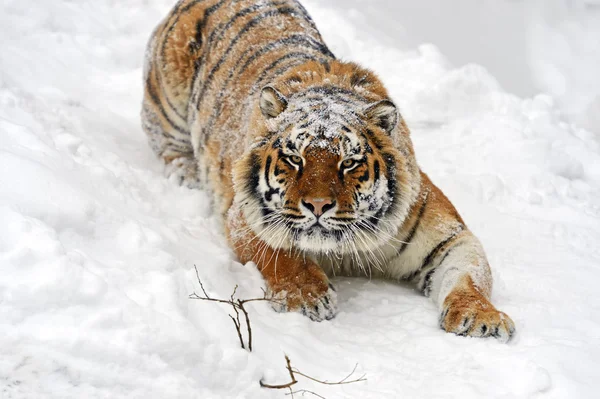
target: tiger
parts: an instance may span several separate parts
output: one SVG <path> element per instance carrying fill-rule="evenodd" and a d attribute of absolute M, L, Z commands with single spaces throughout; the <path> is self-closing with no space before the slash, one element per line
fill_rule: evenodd
<path fill-rule="evenodd" d="M 143 72 L 144 90 L 141 118 L 151 149 L 163 163 L 168 178 L 183 186 L 205 190 L 210 196 L 215 215 L 220 219 L 229 245 L 242 264 L 253 263 L 262 274 L 271 305 L 278 312 L 300 312 L 315 321 L 331 320 L 337 313 L 337 291 L 330 281 L 331 276 L 361 276 L 411 282 L 426 296 L 432 299 L 439 313 L 439 326 L 445 331 L 463 336 L 494 337 L 506 343 L 515 333 L 514 321 L 491 304 L 492 274 L 482 246 L 445 195 L 418 166 L 407 124 L 376 73 L 357 64 L 337 59 L 325 43 L 306 9 L 296 0 L 180 0 L 154 30 L 147 45 Z"/>

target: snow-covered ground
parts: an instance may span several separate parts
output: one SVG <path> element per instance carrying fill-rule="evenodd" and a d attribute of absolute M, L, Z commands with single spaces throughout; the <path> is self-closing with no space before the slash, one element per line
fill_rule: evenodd
<path fill-rule="evenodd" d="M 254 266 L 238 264 L 226 244 L 205 193 L 181 188 L 166 180 L 140 129 L 139 114 L 142 91 L 141 68 L 145 42 L 152 28 L 172 5 L 172 0 L 94 0 L 35 2 L 4 0 L 0 12 L 0 398 L 284 398 L 286 392 L 261 389 L 257 381 L 288 382 L 283 353 L 288 354 L 294 366 L 319 379 L 340 380 L 358 363 L 358 374 L 366 373 L 367 381 L 343 386 L 322 386 L 302 378 L 296 389 L 310 389 L 328 398 L 541 397 L 559 398 L 596 397 L 600 372 L 600 246 L 600 144 L 598 136 L 564 121 L 554 99 L 544 95 L 523 99 L 505 92 L 487 70 L 477 65 L 452 66 L 432 44 L 408 50 L 378 40 L 376 31 L 357 11 L 327 2 L 304 1 L 336 55 L 363 63 L 379 72 L 412 128 L 418 159 L 424 170 L 446 192 L 486 247 L 495 276 L 494 303 L 514 318 L 519 332 L 510 344 L 452 336 L 439 330 L 434 305 L 406 284 L 358 279 L 334 279 L 339 292 L 340 314 L 331 322 L 315 323 L 297 314 L 276 314 L 263 302 L 249 304 L 254 336 L 254 353 L 241 350 L 226 306 L 187 299 L 198 288 L 194 268 L 196 264 L 207 289 L 214 297 L 228 297 L 237 283 L 239 297 L 261 296 L 263 283 Z M 376 30 L 396 29 L 383 23 Z"/>

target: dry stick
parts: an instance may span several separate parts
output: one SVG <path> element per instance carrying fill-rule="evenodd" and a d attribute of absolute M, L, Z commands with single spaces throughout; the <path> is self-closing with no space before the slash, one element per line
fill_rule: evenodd
<path fill-rule="evenodd" d="M 237 290 L 238 286 L 236 285 L 232 294 L 231 295 L 230 303 L 231 303 L 236 315 L 235 319 L 230 314 L 229 316 L 232 320 L 236 328 L 236 330 L 240 339 L 241 348 L 246 349 L 242 338 L 240 316 L 237 306 L 235 306 L 235 294 Z M 248 343 L 248 347 L 249 351 L 252 351 L 251 338 L 251 334 L 249 333 Z M 243 308 L 243 303 L 238 305 Z M 249 332 L 252 330 L 247 326 Z"/>
<path fill-rule="evenodd" d="M 287 365 L 286 367 L 290 375 L 292 381 L 286 384 L 278 385 L 273 385 L 267 384 L 260 380 L 260 383 L 261 387 L 273 389 L 281 389 L 290 388 L 290 387 L 298 382 L 295 378 L 293 368 L 292 370 L 291 363 L 289 358 L 286 354 L 285 357 Z"/>
<path fill-rule="evenodd" d="M 357 363 L 351 373 L 341 380 L 337 382 L 333 382 L 323 381 L 316 379 L 301 372 L 297 369 L 292 369 L 292 372 L 299 375 L 321 384 L 328 385 L 341 385 L 353 383 L 357 382 L 366 381 L 365 374 L 363 374 L 360 378 L 353 380 L 348 381 L 348 378 L 352 376 L 355 372 L 358 365 Z"/>
<path fill-rule="evenodd" d="M 250 324 L 250 319 L 248 313 L 243 305 L 242 301 L 238 299 L 239 309 L 243 312 L 246 322 L 248 337 L 248 346 L 250 353 L 252 350 L 252 332 Z M 238 321 L 238 326 L 239 324 L 239 319 Z"/>
<path fill-rule="evenodd" d="M 291 367 L 291 362 L 288 356 L 285 354 L 286 363 L 286 367 L 290 375 L 292 381 L 286 384 L 276 385 L 272 385 L 264 383 L 261 379 L 260 383 L 261 387 L 273 389 L 283 389 L 287 388 L 291 390 L 290 391 L 289 395 L 293 396 L 294 393 L 309 393 L 319 397 L 324 398 L 323 397 L 311 391 L 306 390 L 294 391 L 290 387 L 298 382 L 295 378 L 296 374 L 302 376 L 311 380 L 318 383 L 326 385 L 341 385 L 359 382 L 366 381 L 365 375 L 364 374 L 357 379 L 353 380 L 348 380 L 355 372 L 358 365 L 357 363 L 351 373 L 341 380 L 337 382 L 322 381 L 307 375 L 301 372 L 297 369 Z"/>
<path fill-rule="evenodd" d="M 262 301 L 276 302 L 275 300 L 267 297 L 267 293 L 263 290 L 264 295 L 263 298 L 259 298 L 245 299 L 243 300 L 235 298 L 235 296 L 238 286 L 236 285 L 229 300 L 211 298 L 206 291 L 199 275 L 198 268 L 194 265 L 198 282 L 199 282 L 203 296 L 199 295 L 196 293 L 190 294 L 189 298 L 193 299 L 209 301 L 227 304 L 233 307 L 235 314 L 235 318 L 230 314 L 229 316 L 232 320 L 235 326 L 242 349 L 246 349 L 241 330 L 240 311 L 244 314 L 248 338 L 247 349 L 252 352 L 252 332 L 249 315 L 244 305 L 249 302 Z"/>
<path fill-rule="evenodd" d="M 303 389 L 304 390 L 292 391 L 290 387 L 290 392 L 285 394 L 287 395 L 291 395 L 292 398 L 294 398 L 294 394 L 300 393 L 303 396 L 308 393 L 322 399 L 326 399 L 326 398 L 312 391 Z"/>

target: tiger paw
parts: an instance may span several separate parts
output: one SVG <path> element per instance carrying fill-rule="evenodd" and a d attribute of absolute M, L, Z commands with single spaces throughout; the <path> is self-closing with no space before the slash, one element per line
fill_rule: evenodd
<path fill-rule="evenodd" d="M 333 286 L 326 283 L 324 289 L 323 284 L 309 284 L 285 283 L 283 284 L 276 284 L 270 287 L 267 292 L 267 297 L 271 300 L 271 304 L 274 310 L 278 312 L 289 312 L 294 311 L 299 312 L 315 321 L 331 320 L 337 312 L 337 295 Z"/>
<path fill-rule="evenodd" d="M 502 342 L 508 342 L 512 337 L 515 331 L 515 327 L 514 323 L 508 315 L 495 309 L 493 305 L 486 299 L 482 296 L 476 300 L 465 301 L 464 297 L 451 300 L 452 293 L 445 302 L 443 311 L 440 316 L 440 327 L 446 331 L 462 336 L 483 337 L 493 337 L 498 339 Z"/>
<path fill-rule="evenodd" d="M 173 181 L 182 186 L 193 189 L 196 188 L 202 188 L 198 176 L 198 169 L 197 162 L 194 158 L 181 156 L 173 159 L 168 162 L 165 167 L 165 174 L 169 180 Z"/>

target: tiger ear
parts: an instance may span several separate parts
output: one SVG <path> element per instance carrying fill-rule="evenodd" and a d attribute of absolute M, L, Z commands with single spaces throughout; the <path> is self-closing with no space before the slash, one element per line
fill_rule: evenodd
<path fill-rule="evenodd" d="M 262 114 L 267 118 L 273 118 L 277 116 L 283 112 L 287 107 L 288 103 L 286 98 L 277 90 L 270 86 L 267 86 L 262 89 L 260 99 L 260 106 Z"/>
<path fill-rule="evenodd" d="M 394 103 L 389 100 L 382 100 L 370 105 L 364 111 L 368 120 L 384 130 L 389 134 L 395 128 L 398 123 L 399 117 L 398 111 Z"/>

